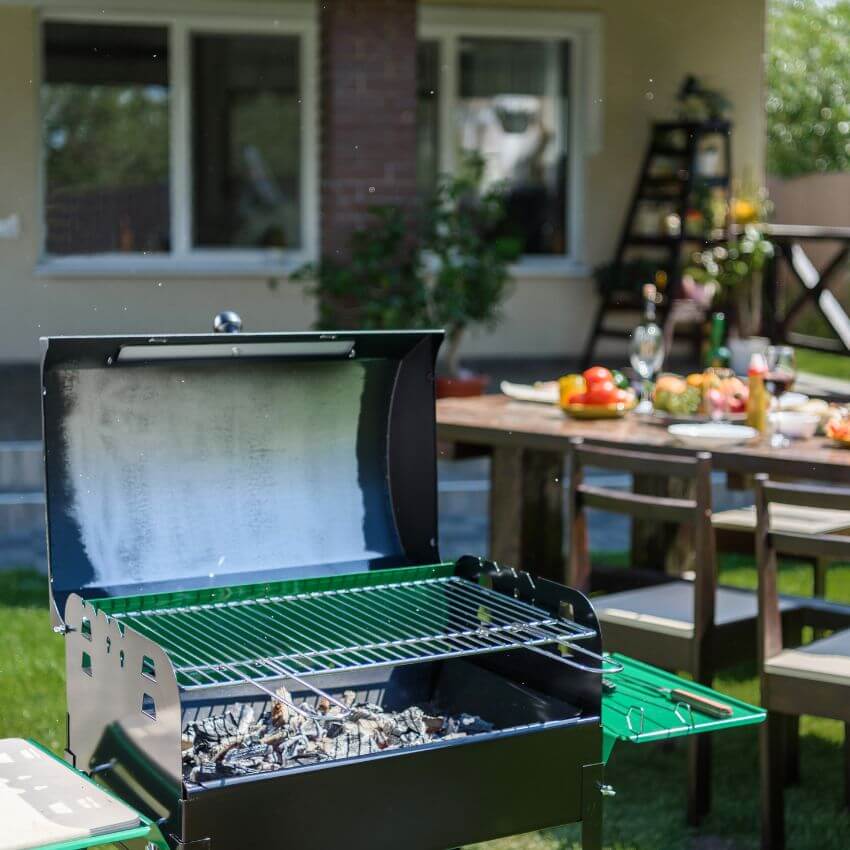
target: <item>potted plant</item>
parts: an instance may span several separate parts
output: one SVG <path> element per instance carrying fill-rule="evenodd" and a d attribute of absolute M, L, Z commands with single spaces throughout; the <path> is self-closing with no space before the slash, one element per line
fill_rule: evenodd
<path fill-rule="evenodd" d="M 425 276 L 420 247 L 408 216 L 397 206 L 375 206 L 370 209 L 370 222 L 352 235 L 348 259 L 342 260 L 327 257 L 301 267 L 290 278 L 297 282 L 309 282 L 308 292 L 317 297 L 318 307 L 317 328 L 330 330 L 343 328 L 382 329 L 426 327 L 430 324 L 427 309 Z"/>
<path fill-rule="evenodd" d="M 466 330 L 473 325 L 494 326 L 497 322 L 511 286 L 510 266 L 520 255 L 522 247 L 519 240 L 505 232 L 505 197 L 502 185 L 481 189 L 485 161 L 478 154 L 467 157 L 456 175 L 441 177 L 429 206 L 425 244 L 429 256 L 431 273 L 427 293 L 428 314 L 432 325 L 446 328 L 447 342 L 443 373 L 438 379 L 437 392 L 440 396 L 481 394 L 486 386 L 487 377 L 470 373 L 460 368 L 461 344 Z"/>
<path fill-rule="evenodd" d="M 728 241 L 725 246 L 719 246 L 694 254 L 691 265 L 684 270 L 684 277 L 713 291 L 715 304 L 718 300 L 726 313 L 731 316 L 729 345 L 733 355 L 733 368 L 737 371 L 745 370 L 752 350 L 764 347 L 766 343 L 761 337 L 756 337 L 762 323 L 762 282 L 761 273 L 766 263 L 773 255 L 773 245 L 753 223 L 746 225 L 739 236 Z"/>

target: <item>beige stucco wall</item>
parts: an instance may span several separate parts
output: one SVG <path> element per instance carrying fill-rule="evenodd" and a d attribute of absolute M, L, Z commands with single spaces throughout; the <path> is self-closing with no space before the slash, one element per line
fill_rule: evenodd
<path fill-rule="evenodd" d="M 21 236 L 14 240 L 0 240 L 0 361 L 36 359 L 38 335 L 60 333 L 206 331 L 213 314 L 224 307 L 238 310 L 251 330 L 298 329 L 312 323 L 313 307 L 297 286 L 283 282 L 275 290 L 264 280 L 165 278 L 91 280 L 44 278 L 35 273 L 38 249 L 37 174 L 39 139 L 34 82 L 37 78 L 37 14 L 31 8 L 0 6 L 0 218 L 16 212 L 21 218 Z M 714 0 L 710 3 L 675 0 L 589 0 L 535 0 L 529 7 L 600 12 L 604 29 L 604 146 L 600 153 L 587 160 L 585 210 L 586 256 L 589 266 L 610 258 L 645 145 L 650 119 L 669 117 L 677 87 L 687 72 L 697 73 L 706 83 L 725 91 L 735 103 L 734 162 L 738 173 L 761 174 L 763 161 L 762 70 L 764 0 Z M 468 354 L 545 356 L 575 353 L 584 341 L 593 304 L 593 288 L 590 280 L 537 277 L 518 281 L 499 330 L 472 334 L 465 347 Z M 467 5 L 498 7 L 521 5 L 514 0 L 481 0 Z"/>

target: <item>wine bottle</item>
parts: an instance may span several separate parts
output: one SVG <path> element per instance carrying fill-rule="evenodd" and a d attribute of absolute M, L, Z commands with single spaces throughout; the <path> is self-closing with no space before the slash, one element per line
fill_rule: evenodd
<path fill-rule="evenodd" d="M 710 335 L 710 344 L 705 360 L 705 368 L 729 368 L 731 361 L 731 350 L 725 345 L 726 323 L 724 312 L 717 312 L 712 315 Z"/>

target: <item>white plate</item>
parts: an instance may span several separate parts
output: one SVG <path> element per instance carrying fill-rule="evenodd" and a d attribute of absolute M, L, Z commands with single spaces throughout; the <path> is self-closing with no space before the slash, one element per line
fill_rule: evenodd
<path fill-rule="evenodd" d="M 667 432 L 687 447 L 695 448 L 712 449 L 739 445 L 759 436 L 759 431 L 746 426 L 722 423 L 705 423 L 701 424 L 677 424 L 669 426 Z"/>
<path fill-rule="evenodd" d="M 503 394 L 511 398 L 522 401 L 536 402 L 548 404 L 559 404 L 559 385 L 557 381 L 543 382 L 536 385 L 517 384 L 506 381 L 502 381 L 499 388 Z"/>

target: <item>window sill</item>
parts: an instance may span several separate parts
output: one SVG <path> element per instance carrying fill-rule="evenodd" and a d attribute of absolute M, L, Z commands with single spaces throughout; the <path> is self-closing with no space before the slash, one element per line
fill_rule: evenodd
<path fill-rule="evenodd" d="M 305 256 L 291 254 L 271 256 L 220 255 L 184 257 L 152 256 L 132 256 L 113 254 L 98 256 L 60 257 L 43 258 L 36 266 L 34 272 L 36 277 L 58 279 L 88 279 L 145 278 L 162 277 L 167 279 L 194 278 L 224 279 L 228 278 L 253 279 L 286 278 L 308 260 Z"/>
<path fill-rule="evenodd" d="M 510 270 L 513 276 L 520 279 L 587 278 L 592 275 L 591 269 L 584 263 L 565 257 L 535 255 L 522 257 L 518 262 L 511 265 Z"/>
<path fill-rule="evenodd" d="M 35 277 L 55 279 L 147 279 L 155 277 L 170 279 L 226 279 L 230 278 L 255 279 L 286 278 L 308 261 L 307 256 L 294 254 L 271 256 L 230 256 L 224 255 L 183 257 L 179 258 L 160 256 L 132 256 L 114 254 L 98 256 L 61 257 L 44 258 L 34 269 Z M 511 275 L 518 280 L 586 279 L 593 273 L 587 265 L 565 257 L 527 256 L 510 266 Z M 426 267 L 433 269 L 433 258 L 426 258 Z"/>

